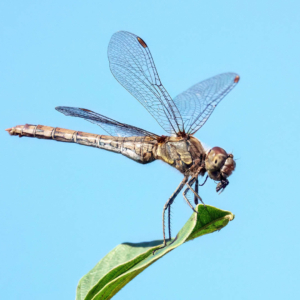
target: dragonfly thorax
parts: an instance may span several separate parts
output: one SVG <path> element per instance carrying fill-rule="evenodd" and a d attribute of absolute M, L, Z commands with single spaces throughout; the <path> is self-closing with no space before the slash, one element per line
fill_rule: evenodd
<path fill-rule="evenodd" d="M 182 173 L 186 175 L 193 175 L 198 169 L 202 164 L 204 168 L 205 151 L 202 145 L 199 140 L 192 136 L 180 137 L 166 137 L 158 142 L 157 146 L 154 151 L 154 155 L 156 159 L 162 160 L 170 165 L 174 167 Z"/>

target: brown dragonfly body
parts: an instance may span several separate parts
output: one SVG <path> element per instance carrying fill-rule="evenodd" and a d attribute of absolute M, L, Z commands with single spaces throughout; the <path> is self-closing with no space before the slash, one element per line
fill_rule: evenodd
<path fill-rule="evenodd" d="M 168 211 L 168 220 L 169 236 L 171 240 L 170 216 L 171 206 L 179 192 L 185 187 L 183 196 L 190 207 L 196 212 L 188 197 L 188 193 L 192 193 L 195 204 L 202 200 L 198 192 L 198 177 L 208 173 L 204 183 L 208 177 L 219 182 L 216 187 L 217 192 L 224 190 L 229 183 L 228 178 L 235 169 L 235 162 L 232 154 L 228 154 L 223 148 L 215 147 L 206 152 L 198 139 L 193 136 L 205 123 L 218 104 L 239 81 L 239 76 L 234 73 L 223 73 L 198 83 L 172 99 L 161 82 L 148 46 L 141 38 L 129 32 L 119 31 L 112 36 L 108 48 L 108 55 L 111 71 L 114 76 L 149 112 L 169 135 L 158 135 L 137 127 L 116 121 L 87 109 L 63 106 L 55 107 L 58 111 L 68 116 L 79 117 L 96 124 L 106 131 L 109 135 L 100 135 L 65 129 L 40 125 L 19 125 L 6 130 L 12 135 L 25 136 L 80 144 L 99 148 L 121 154 L 139 163 L 146 164 L 157 160 L 161 160 L 175 168 L 185 176 L 175 191 L 165 204 L 163 210 L 163 234 L 164 242 L 162 248 L 166 246 L 165 229 L 165 212 Z"/>
<path fill-rule="evenodd" d="M 119 137 L 94 134 L 55 127 L 51 127 L 42 125 L 32 125 L 26 124 L 7 129 L 10 135 L 14 135 L 39 138 L 40 139 L 50 139 L 62 142 L 76 143 L 82 145 L 94 147 L 110 151 L 121 154 L 139 163 L 146 164 L 158 159 L 163 161 L 174 167 L 185 175 L 192 176 L 203 165 L 205 156 L 205 151 L 199 140 L 192 136 L 187 138 L 179 137 L 169 137 L 163 136 L 158 138 L 154 138 L 150 136 Z"/>

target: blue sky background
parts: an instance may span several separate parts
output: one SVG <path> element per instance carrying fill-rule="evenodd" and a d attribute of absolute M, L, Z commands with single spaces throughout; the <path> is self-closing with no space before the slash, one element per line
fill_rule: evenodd
<path fill-rule="evenodd" d="M 85 107 L 118 120 L 160 134 L 165 134 L 152 117 L 110 74 L 107 57 L 107 46 L 112 34 L 119 30 L 126 30 L 141 36 L 150 48 L 162 81 L 171 96 L 175 96 L 195 83 L 222 72 L 235 71 L 241 76 L 240 82 L 220 104 L 196 137 L 210 146 L 220 146 L 238 157 L 236 172 L 231 176 L 229 187 L 220 196 L 215 191 L 215 185 L 211 180 L 199 191 L 206 203 L 233 212 L 237 217 L 224 230 L 187 243 L 169 254 L 141 274 L 116 295 L 116 299 L 299 299 L 299 191 L 299 72 L 300 66 L 299 1 L 139 1 L 119 1 L 1 1 L 0 6 L 0 95 L 2 111 L 0 120 L 1 168 L 0 252 L 1 256 L 0 281 L 1 299 L 74 299 L 77 283 L 99 260 L 120 243 L 149 241 L 162 238 L 161 215 L 164 204 L 182 179 L 182 175 L 162 162 L 140 165 L 120 155 L 77 145 L 25 138 L 10 137 L 3 129 L 22 124 L 40 124 L 103 134 L 101 128 L 80 119 L 66 117 L 53 109 L 59 105 Z M 181 195 L 175 201 L 173 212 L 173 230 L 174 236 L 191 214 Z"/>

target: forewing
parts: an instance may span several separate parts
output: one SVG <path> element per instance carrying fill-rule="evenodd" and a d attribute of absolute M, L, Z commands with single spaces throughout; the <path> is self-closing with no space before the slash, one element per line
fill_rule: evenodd
<path fill-rule="evenodd" d="M 234 73 L 223 73 L 196 84 L 184 92 L 175 97 L 174 101 L 182 116 L 184 124 L 185 132 L 189 134 L 193 134 L 201 128 L 205 123 L 215 108 L 218 104 L 229 92 L 237 83 L 239 80 L 239 76 Z"/>
<path fill-rule="evenodd" d="M 79 117 L 84 119 L 90 122 L 98 125 L 102 127 L 109 135 L 114 136 L 126 137 L 135 136 L 150 136 L 154 138 L 158 137 L 157 135 L 142 129 L 127 124 L 121 123 L 87 109 L 72 107 L 60 106 L 55 108 L 58 111 L 68 116 Z"/>
<path fill-rule="evenodd" d="M 111 71 L 115 78 L 144 106 L 157 121 L 164 130 L 170 134 L 174 134 L 183 129 L 183 125 L 181 116 L 176 106 L 161 82 L 158 74 L 150 51 L 146 43 L 139 37 L 131 33 L 123 31 L 119 31 L 112 36 L 108 48 L 108 57 Z"/>

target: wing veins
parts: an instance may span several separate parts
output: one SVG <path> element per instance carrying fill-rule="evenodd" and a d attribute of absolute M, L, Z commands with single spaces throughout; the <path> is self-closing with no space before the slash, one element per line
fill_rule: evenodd
<path fill-rule="evenodd" d="M 140 38 L 133 34 L 126 32 L 118 32 L 112 36 L 108 49 L 108 55 L 112 72 L 115 77 L 135 98 L 140 101 L 143 105 L 166 131 L 173 134 L 181 130 L 183 123 L 181 115 L 176 105 L 162 84 L 149 48 L 147 45 L 140 43 Z M 174 129 L 178 127 L 178 131 Z"/>
<path fill-rule="evenodd" d="M 56 108 L 56 110 L 68 116 L 79 117 L 84 119 L 101 127 L 110 135 L 113 136 L 117 135 L 118 136 L 128 137 L 133 136 L 148 136 L 154 138 L 160 137 L 153 133 L 137 127 L 123 123 L 117 121 L 99 114 L 94 112 L 90 110 L 80 108 L 72 107 L 67 107 L 61 106 Z"/>
<path fill-rule="evenodd" d="M 174 98 L 174 101 L 178 108 L 181 113 L 186 129 L 186 133 L 193 134 L 197 131 L 203 126 L 210 116 L 216 107 L 220 102 L 233 88 L 239 80 L 239 76 L 234 73 L 223 73 L 198 83 Z"/>

